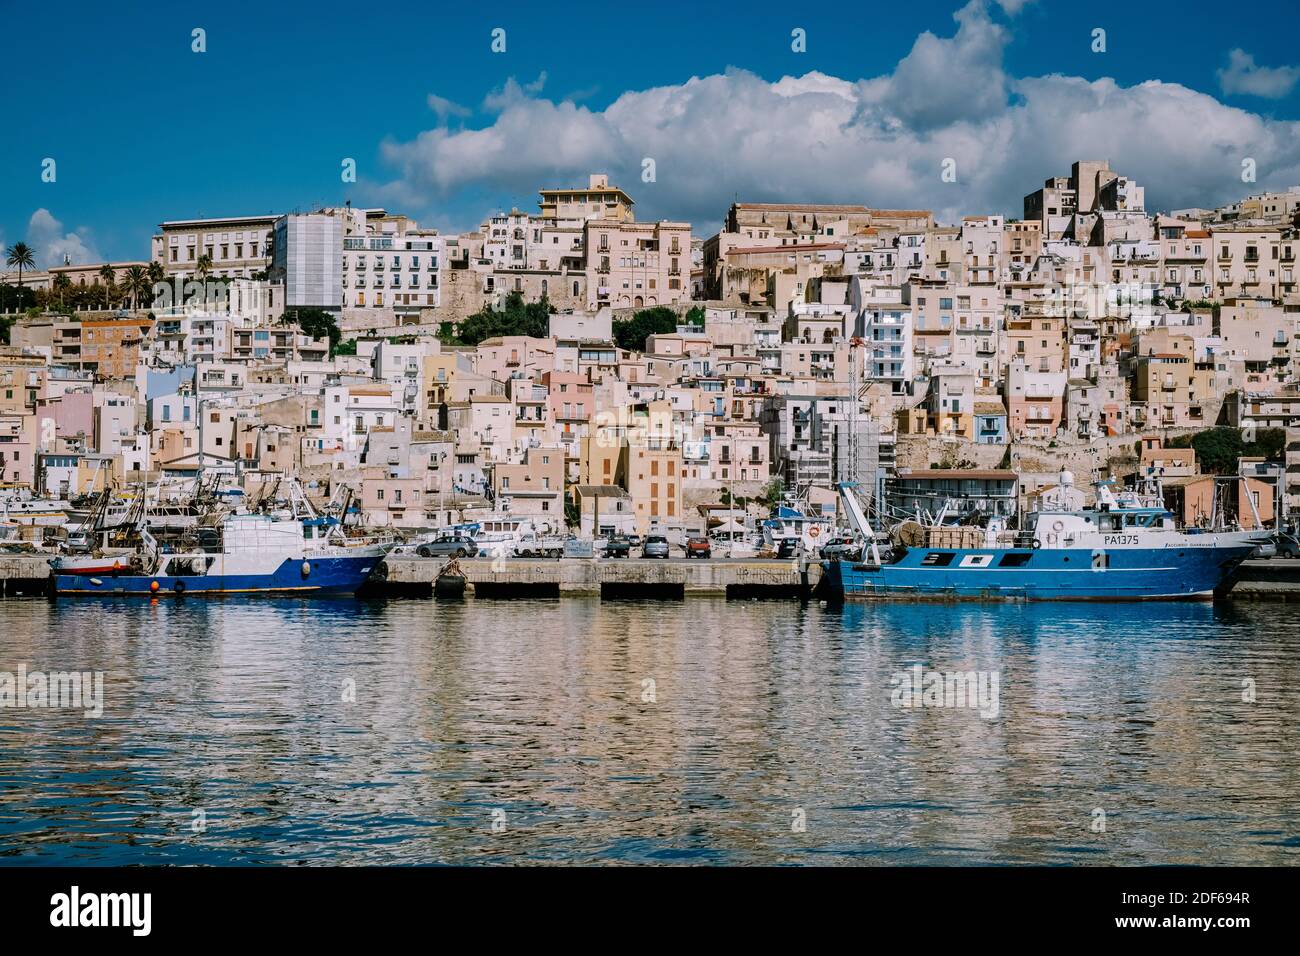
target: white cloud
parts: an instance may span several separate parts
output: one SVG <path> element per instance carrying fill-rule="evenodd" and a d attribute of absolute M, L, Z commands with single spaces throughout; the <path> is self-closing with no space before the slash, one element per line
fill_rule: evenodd
<path fill-rule="evenodd" d="M 63 224 L 52 215 L 48 209 L 40 208 L 33 213 L 28 223 L 26 241 L 32 247 L 39 269 L 64 264 L 65 256 L 74 264 L 87 264 L 102 261 L 91 237 L 89 228 L 81 227 L 66 233 Z"/>
<path fill-rule="evenodd" d="M 438 118 L 440 124 L 446 124 L 449 118 L 465 118 L 472 114 L 471 110 L 449 99 L 430 93 L 427 98 L 428 105 Z"/>
<path fill-rule="evenodd" d="M 1250 95 L 1264 98 L 1277 99 L 1287 96 L 1300 81 L 1300 67 L 1287 66 L 1279 67 L 1266 67 L 1257 65 L 1252 55 L 1239 48 L 1231 51 L 1229 55 L 1229 67 L 1218 69 L 1217 74 L 1222 91 L 1226 94 Z"/>
<path fill-rule="evenodd" d="M 957 30 L 948 38 L 924 32 L 892 73 L 853 81 L 816 72 L 771 82 L 739 68 L 673 85 L 625 93 L 603 110 L 539 98 L 512 81 L 489 99 L 498 113 L 484 128 L 452 131 L 443 125 L 407 142 L 386 142 L 382 153 L 399 177 L 377 191 L 430 210 L 459 192 L 529 194 L 539 186 L 583 182 L 587 172 L 605 172 L 635 196 L 641 216 L 690 220 L 703 235 L 711 231 L 732 199 L 859 202 L 880 207 L 932 208 L 943 221 L 979 212 L 1020 213 L 1022 197 L 1078 158 L 1110 159 L 1114 168 L 1146 185 L 1148 205 L 1155 208 L 1213 204 L 1239 198 L 1245 191 L 1300 182 L 1300 123 L 1266 119 L 1180 85 L 1152 81 L 1131 86 L 1059 75 L 1016 79 L 1004 73 L 1003 56 L 1009 32 L 991 20 L 986 0 L 974 0 L 956 14 Z M 1259 182 L 1248 187 L 1240 182 L 1241 160 L 1247 156 L 1257 163 Z M 642 157 L 655 159 L 657 182 L 640 182 Z M 956 160 L 958 183 L 940 181 L 943 159 Z"/>

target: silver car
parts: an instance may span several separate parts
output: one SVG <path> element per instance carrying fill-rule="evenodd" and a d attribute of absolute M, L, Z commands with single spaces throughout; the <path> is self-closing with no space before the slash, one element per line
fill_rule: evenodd
<path fill-rule="evenodd" d="M 665 536 L 649 535 L 645 538 L 642 548 L 642 559 L 649 559 L 654 558 L 667 559 L 670 555 L 669 545 Z"/>

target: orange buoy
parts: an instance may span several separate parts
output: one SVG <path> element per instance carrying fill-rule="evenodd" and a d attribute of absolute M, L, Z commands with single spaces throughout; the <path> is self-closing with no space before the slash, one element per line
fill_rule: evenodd
<path fill-rule="evenodd" d="M 150 589 L 153 592 L 158 592 L 160 585 L 156 580 L 151 582 Z"/>

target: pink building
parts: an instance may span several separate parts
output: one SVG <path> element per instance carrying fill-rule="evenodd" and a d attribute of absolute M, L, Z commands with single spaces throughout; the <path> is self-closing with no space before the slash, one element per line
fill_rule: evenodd
<path fill-rule="evenodd" d="M 555 368 L 555 340 L 548 338 L 534 338 L 526 336 L 503 336 L 485 340 L 478 345 L 474 354 L 474 372 L 502 381 L 512 378 L 539 380 L 543 374 Z"/>

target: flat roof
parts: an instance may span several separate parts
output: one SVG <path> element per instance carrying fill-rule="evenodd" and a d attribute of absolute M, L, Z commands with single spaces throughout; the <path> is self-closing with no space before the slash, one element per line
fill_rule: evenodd
<path fill-rule="evenodd" d="M 250 222 L 279 219 L 282 214 L 272 213 L 260 215 L 214 218 L 207 219 L 201 218 L 166 221 L 160 223 L 160 228 L 191 226 L 208 224 L 215 225 L 227 223 Z"/>

